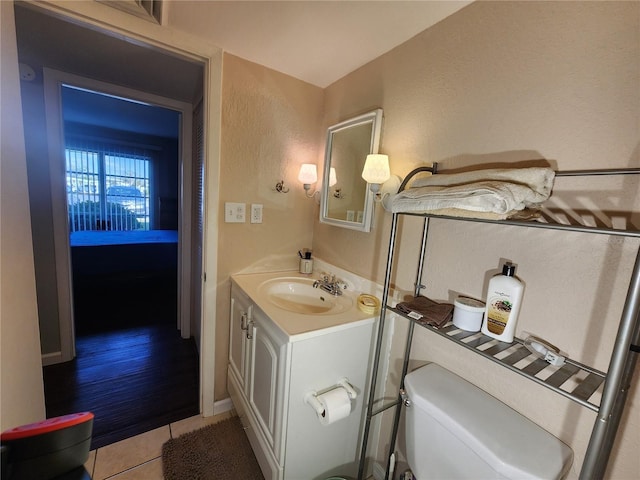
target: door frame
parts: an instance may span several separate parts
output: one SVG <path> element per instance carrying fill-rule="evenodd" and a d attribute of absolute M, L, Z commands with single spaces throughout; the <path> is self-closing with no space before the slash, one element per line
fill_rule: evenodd
<path fill-rule="evenodd" d="M 35 4 L 28 4 L 32 8 L 40 9 L 72 22 L 132 41 L 190 60 L 200 62 L 204 68 L 203 96 L 204 116 L 204 165 L 205 174 L 203 206 L 204 228 L 202 274 L 201 289 L 202 293 L 200 357 L 200 411 L 203 416 L 210 416 L 227 407 L 223 404 L 219 409 L 215 405 L 215 361 L 218 260 L 218 239 L 220 159 L 221 105 L 222 75 L 222 49 L 195 36 L 153 23 L 113 9 L 97 2 L 62 2 L 43 0 Z M 207 275 L 211 280 L 206 283 Z"/>
<path fill-rule="evenodd" d="M 191 334 L 190 309 L 191 270 L 192 178 L 191 144 L 192 132 L 192 105 L 187 103 L 45 67 L 43 71 L 45 109 L 49 160 L 54 239 L 54 248 L 58 297 L 58 314 L 60 334 L 60 355 L 47 355 L 45 364 L 69 361 L 75 357 L 75 341 L 73 299 L 73 285 L 66 190 L 65 154 L 63 112 L 61 90 L 64 85 L 68 85 L 111 95 L 177 111 L 181 114 L 179 141 L 179 183 L 178 286 L 178 315 L 177 326 L 183 338 L 189 338 Z"/>

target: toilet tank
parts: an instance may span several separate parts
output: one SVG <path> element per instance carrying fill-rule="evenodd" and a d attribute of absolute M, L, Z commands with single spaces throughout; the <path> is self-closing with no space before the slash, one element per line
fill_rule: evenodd
<path fill-rule="evenodd" d="M 412 404 L 406 410 L 406 435 L 407 461 L 414 475 L 418 480 L 439 479 L 563 479 L 568 472 L 573 459 L 573 452 L 569 447 L 537 425 L 498 400 L 470 383 L 436 364 L 430 363 L 405 376 L 405 389 Z"/>

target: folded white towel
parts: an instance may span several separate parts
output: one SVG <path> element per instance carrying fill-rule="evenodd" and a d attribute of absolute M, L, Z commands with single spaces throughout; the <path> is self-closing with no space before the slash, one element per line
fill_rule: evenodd
<path fill-rule="evenodd" d="M 442 186 L 459 185 L 482 181 L 493 180 L 508 182 L 525 185 L 535 191 L 549 197 L 555 176 L 555 171 L 547 167 L 528 167 L 526 168 L 492 169 L 477 170 L 452 174 L 448 174 L 444 173 L 418 178 L 412 183 L 411 187 L 415 188 L 423 186 Z"/>
<path fill-rule="evenodd" d="M 453 174 L 437 174 L 414 181 L 412 187 L 396 195 L 392 201 L 391 208 L 393 212 L 420 212 L 452 208 L 470 211 L 504 214 L 540 204 L 550 196 L 556 172 L 548 168 L 533 167 L 518 169 L 491 169 Z"/>

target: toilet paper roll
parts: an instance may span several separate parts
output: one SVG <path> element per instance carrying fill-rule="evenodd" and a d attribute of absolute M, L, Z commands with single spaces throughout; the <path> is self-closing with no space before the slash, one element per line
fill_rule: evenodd
<path fill-rule="evenodd" d="M 318 400 L 324 409 L 323 413 L 318 415 L 321 424 L 328 425 L 345 418 L 351 413 L 351 401 L 347 392 L 344 388 L 339 387 L 317 396 Z"/>

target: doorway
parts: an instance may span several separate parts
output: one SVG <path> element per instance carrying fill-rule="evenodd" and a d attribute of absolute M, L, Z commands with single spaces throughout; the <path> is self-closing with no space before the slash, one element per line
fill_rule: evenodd
<path fill-rule="evenodd" d="M 38 306 L 41 318 L 41 341 L 43 345 L 44 361 L 51 367 L 58 367 L 57 362 L 62 361 L 59 365 L 71 364 L 75 356 L 73 292 L 72 275 L 68 272 L 61 272 L 61 268 L 51 268 L 47 266 L 53 256 L 56 260 L 56 265 L 71 265 L 72 250 L 67 223 L 68 213 L 67 188 L 65 175 L 59 175 L 60 162 L 46 165 L 46 169 L 50 174 L 50 178 L 44 181 L 49 183 L 43 188 L 42 178 L 38 172 L 42 170 L 42 163 L 38 164 L 38 158 L 46 157 L 55 158 L 55 151 L 62 152 L 61 143 L 57 146 L 52 141 L 52 135 L 47 136 L 47 142 L 42 142 L 42 133 L 37 122 L 31 122 L 40 112 L 29 111 L 34 105 L 34 99 L 39 95 L 48 98 L 44 81 L 41 85 L 23 84 L 23 110 L 25 110 L 25 129 L 30 131 L 25 134 L 28 152 L 27 156 L 30 191 L 39 197 L 31 204 L 40 205 L 49 196 L 54 230 L 53 234 L 40 236 L 34 231 L 34 254 L 36 258 L 36 280 L 38 291 Z M 174 334 L 178 326 L 189 337 L 193 318 L 192 311 L 200 312 L 198 307 L 194 308 L 190 301 L 192 288 L 198 288 L 199 280 L 194 281 L 192 285 L 193 278 L 190 274 L 191 263 L 190 252 L 193 247 L 191 243 L 191 213 L 192 209 L 191 204 L 192 193 L 190 189 L 193 182 L 190 169 L 191 152 L 185 154 L 183 149 L 181 157 L 185 161 L 178 169 L 181 175 L 179 180 L 180 192 L 175 198 L 180 198 L 181 202 L 173 201 L 168 197 L 161 199 L 156 195 L 153 202 L 149 196 L 150 203 L 148 211 L 140 214 L 149 217 L 148 222 L 160 222 L 160 212 L 166 212 L 172 208 L 180 213 L 176 230 L 180 232 L 176 241 L 178 252 L 174 258 L 179 274 L 173 276 L 173 285 L 167 288 L 174 288 L 173 300 L 180 299 L 176 306 L 168 308 L 175 313 L 171 327 Z M 44 77 L 45 65 L 52 65 L 69 70 L 69 65 L 55 65 L 55 60 L 50 56 L 51 52 L 44 47 L 51 48 L 61 36 L 63 44 L 74 45 L 83 44 L 82 52 L 98 58 L 101 65 L 115 71 L 117 66 L 109 63 L 103 51 L 92 49 L 93 42 L 84 40 L 69 41 L 69 35 L 101 35 L 94 31 L 86 31 L 77 25 L 72 25 L 26 8 L 16 7 L 16 21 L 20 61 L 28 62 L 35 71 L 36 82 Z M 108 340 L 104 338 L 99 342 L 105 352 L 109 350 L 106 345 L 126 344 L 130 355 L 131 342 L 137 345 L 144 339 L 151 341 L 159 341 L 158 344 L 150 344 L 144 349 L 148 352 L 162 352 L 166 359 L 174 357 L 167 351 L 167 343 L 159 340 L 160 335 L 146 331 L 135 336 L 135 340 L 125 341 Z M 198 386 L 199 362 L 195 361 L 193 368 L 182 372 L 182 379 L 191 378 L 195 375 L 196 393 L 194 397 L 195 415 L 200 411 Z M 107 192 L 106 183 L 101 194 L 111 197 L 112 203 L 122 204 L 134 197 L 132 207 L 136 208 L 137 195 L 131 195 L 116 191 Z M 91 64 L 83 59 L 71 59 L 75 71 L 81 70 L 86 75 L 96 78 L 96 74 L 91 72 Z M 57 310 L 61 323 L 53 325 L 59 330 L 52 329 L 50 325 L 42 325 L 49 319 L 47 312 Z M 188 108 L 182 110 L 183 114 L 179 121 L 182 128 L 191 122 L 191 103 Z M 134 275 L 127 280 L 136 287 L 141 287 L 136 283 L 144 283 L 144 278 Z M 109 383 L 101 393 L 103 397 L 112 397 L 113 383 Z M 127 370 L 115 369 L 113 359 L 102 366 L 122 374 Z M 44 225 L 34 220 L 41 212 L 35 213 L 32 207 L 32 222 L 36 230 Z M 62 50 L 57 53 L 68 59 L 74 57 L 75 52 Z M 51 299 L 52 289 L 42 288 L 42 285 L 51 285 L 52 274 L 56 290 L 52 295 L 57 298 Z M 155 87 L 154 78 L 143 75 L 142 82 Z M 191 135 L 182 135 L 187 141 L 181 143 L 181 148 L 190 147 Z M 86 84 L 78 84 L 66 78 L 65 82 L 76 87 L 87 88 Z M 139 386 L 144 384 L 141 381 L 130 378 L 129 385 Z M 133 48 L 141 49 L 140 45 L 132 46 L 120 40 L 124 49 Z M 100 217 L 99 222 L 100 227 L 107 227 L 109 220 Z M 74 381 L 84 376 L 77 368 L 71 375 L 75 375 Z M 104 255 L 93 255 L 91 263 L 95 264 L 97 259 L 105 259 Z M 55 238 L 53 252 L 50 246 L 45 245 L 51 237 Z M 163 299 L 168 296 L 159 293 L 159 289 L 152 289 L 156 296 Z M 101 307 L 99 302 L 88 310 L 100 311 Z M 60 252 L 67 257 L 68 262 L 58 260 Z M 197 99 L 198 94 L 195 88 L 189 95 Z M 48 114 L 51 106 L 39 107 Z M 148 389 L 144 389 L 136 394 L 140 398 Z M 200 66 L 200 86 L 202 90 L 202 70 Z M 149 305 L 153 302 L 147 302 L 147 310 L 153 310 Z M 198 344 L 190 337 L 191 345 Z M 39 46 L 43 48 L 43 52 L 37 52 Z M 36 59 L 37 55 L 44 55 L 44 58 Z M 162 399 L 155 399 L 156 403 L 162 403 Z M 157 95 L 147 93 L 147 98 Z M 125 307 L 128 302 L 119 302 Z M 177 318 L 181 318 L 181 323 L 177 324 Z M 129 291 L 140 290 L 130 287 Z M 135 260 L 141 260 L 134 253 Z M 57 302 L 57 308 L 51 309 L 51 304 L 55 307 Z M 48 342 L 55 344 L 50 348 Z M 145 357 L 138 354 L 137 359 Z M 58 128 L 58 132 L 62 132 L 63 128 Z M 141 224 L 148 220 L 143 218 Z M 145 103 L 156 103 L 146 100 Z M 60 97 L 54 93 L 55 99 Z M 48 33 L 49 37 L 42 39 Z M 51 416 L 48 408 L 47 415 Z M 148 356 L 146 362 L 150 361 Z"/>
<path fill-rule="evenodd" d="M 124 268 L 109 260 L 95 261 L 100 257 L 118 250 L 128 261 L 149 267 L 155 264 L 150 255 L 162 245 L 153 242 L 159 235 L 144 234 L 155 227 L 174 227 L 167 232 L 177 234 L 177 315 L 177 326 L 185 339 L 191 336 L 192 319 L 190 290 L 199 281 L 192 278 L 191 262 L 193 218 L 191 197 L 193 193 L 191 142 L 182 139 L 191 139 L 192 109 L 190 104 L 109 83 L 43 67 L 43 83 L 51 193 L 60 347 L 60 355 L 48 364 L 74 359 L 73 276 L 69 266 L 86 266 L 81 272 Z M 116 247 L 92 245 L 90 238 L 107 238 Z M 126 255 L 136 249 L 131 242 L 124 242 L 135 234 L 136 244 L 145 244 L 137 253 Z M 91 262 L 83 261 L 86 251 L 100 249 L 103 255 L 89 255 Z M 156 268 L 166 263 L 155 258 Z M 75 239 L 80 243 L 75 246 L 69 242 Z"/>
<path fill-rule="evenodd" d="M 181 329 L 179 319 L 178 260 L 179 226 L 178 212 L 180 157 L 179 149 L 181 112 L 163 107 L 141 103 L 133 98 L 124 98 L 63 84 L 60 89 L 64 136 L 66 204 L 71 264 L 74 330 L 75 336 L 159 323 L 168 323 Z M 182 337 L 191 337 L 188 330 Z"/>

